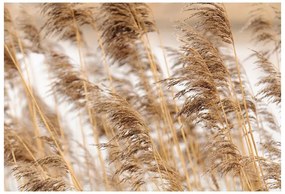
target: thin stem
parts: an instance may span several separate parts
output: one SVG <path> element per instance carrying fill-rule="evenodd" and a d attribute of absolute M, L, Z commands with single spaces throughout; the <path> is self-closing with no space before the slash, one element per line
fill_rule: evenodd
<path fill-rule="evenodd" d="M 85 69 L 85 66 L 83 54 L 81 46 L 81 41 L 82 43 L 81 37 L 79 32 L 79 28 L 76 21 L 74 13 L 75 12 L 71 9 L 72 14 L 73 18 L 74 25 L 76 30 L 76 36 L 78 52 L 79 52 L 80 62 L 81 71 L 84 79 L 88 80 Z M 93 118 L 91 111 L 89 107 L 87 107 L 87 109 L 89 117 L 90 122 L 92 126 L 94 138 L 96 144 L 99 144 L 99 138 L 96 132 L 96 120 L 94 119 Z M 103 175 L 107 189 L 109 185 L 105 167 L 105 165 L 101 151 L 97 146 L 97 151 L 99 156 L 99 160 L 103 171 Z M 86 82 L 83 82 L 84 87 L 84 91 L 87 95 L 87 87 Z M 87 103 L 89 101 L 88 97 L 86 96 Z"/>
<path fill-rule="evenodd" d="M 245 92 L 243 87 L 241 77 L 240 68 L 237 55 L 235 43 L 232 32 L 231 31 L 232 46 L 234 54 L 235 59 L 235 63 L 238 75 L 240 89 L 242 93 L 243 103 L 245 110 L 247 122 L 251 140 L 250 145 L 253 144 L 254 150 L 255 153 L 258 159 L 258 163 L 260 163 L 260 161 L 256 145 L 254 138 L 250 121 L 249 116 L 248 109 L 245 96 Z M 266 190 L 268 190 L 267 185 L 265 182 L 264 178 L 263 171 L 260 165 L 259 166 L 260 171 L 261 173 L 261 177 L 256 163 L 254 153 L 252 156 L 254 161 L 254 165 L 256 169 L 258 176 L 259 180 L 264 183 Z M 228 19 L 228 17 L 225 5 L 223 4 L 222 4 L 225 11 L 226 16 Z"/>
<path fill-rule="evenodd" d="M 72 177 L 72 180 L 77 190 L 82 190 L 82 188 L 79 183 L 75 176 L 74 172 L 70 164 L 64 157 L 64 155 L 56 139 L 53 134 L 52 130 L 51 130 L 49 125 L 47 121 L 36 100 L 31 89 L 26 82 L 17 61 L 12 54 L 8 46 L 5 43 L 5 48 L 10 56 L 13 62 L 17 69 L 23 84 L 24 84 L 24 86 L 27 90 L 29 95 L 31 96 L 32 100 L 34 103 L 43 121 L 45 126 L 48 130 L 52 138 L 59 153 L 65 162 L 69 170 Z"/>

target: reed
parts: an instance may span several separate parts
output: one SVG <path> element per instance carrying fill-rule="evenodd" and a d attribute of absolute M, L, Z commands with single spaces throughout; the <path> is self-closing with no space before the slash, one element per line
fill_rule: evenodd
<path fill-rule="evenodd" d="M 34 5 L 5 4 L 4 13 L 4 158 L 5 173 L 5 186 L 6 190 L 33 191 L 208 191 L 266 191 L 281 190 L 281 148 L 279 116 L 281 103 L 281 86 L 280 57 L 281 47 L 281 10 L 264 4 L 254 4 L 243 29 L 248 32 L 253 46 L 246 51 L 256 70 L 261 75 L 257 84 L 253 85 L 239 57 L 237 48 L 239 44 L 234 34 L 229 12 L 224 4 L 214 3 L 189 3 L 181 10 L 185 17 L 175 22 L 175 27 L 179 48 L 171 48 L 164 45 L 158 25 L 154 18 L 156 14 L 147 3 L 46 3 Z M 47 86 L 37 81 L 35 62 L 41 68 L 42 78 L 47 80 Z M 159 42 L 162 56 L 158 55 L 152 43 L 153 37 Z M 29 7 L 37 10 L 42 18 L 37 18 L 26 10 Z M 35 56 L 40 57 L 42 61 L 35 61 Z M 42 88 L 47 88 L 46 93 L 42 94 Z M 265 13 L 271 13 L 272 17 L 266 17 Z M 16 18 L 13 8 L 18 10 Z M 161 65 L 159 58 L 165 59 Z"/>

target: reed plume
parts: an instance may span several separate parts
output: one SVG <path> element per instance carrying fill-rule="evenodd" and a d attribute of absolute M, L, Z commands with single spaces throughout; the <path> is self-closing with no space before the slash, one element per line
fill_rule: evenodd
<path fill-rule="evenodd" d="M 260 69 L 264 72 L 266 76 L 262 77 L 258 83 L 256 84 L 261 85 L 263 85 L 263 89 L 259 91 L 258 95 L 262 98 L 267 98 L 271 101 L 277 104 L 280 104 L 281 100 L 281 74 L 277 67 L 269 61 L 264 52 L 258 52 L 254 51 L 254 55 L 256 58 L 256 63 Z"/>
<path fill-rule="evenodd" d="M 78 31 L 78 26 L 88 25 L 92 24 L 94 19 L 92 16 L 95 9 L 91 7 L 87 7 L 83 4 L 77 3 L 78 4 L 64 3 L 59 4 L 55 3 L 45 3 L 41 5 L 41 13 L 47 18 L 44 24 L 42 25 L 41 30 L 44 34 L 44 36 L 55 36 L 60 39 L 71 40 L 76 40 L 76 33 L 81 33 L 81 30 Z"/>
<path fill-rule="evenodd" d="M 57 92 L 63 96 L 67 101 L 77 102 L 76 106 L 81 107 L 85 105 L 98 114 L 102 114 L 105 115 L 110 127 L 114 128 L 116 135 L 106 144 L 102 144 L 103 147 L 111 147 L 116 146 L 115 141 L 119 142 L 119 146 L 120 152 L 116 152 L 110 157 L 121 162 L 122 166 L 116 170 L 115 174 L 122 174 L 125 172 L 130 172 L 132 173 L 121 180 L 132 182 L 131 183 L 132 188 L 137 190 L 145 183 L 141 181 L 145 178 L 145 173 L 154 174 L 158 173 L 157 177 L 162 176 L 163 180 L 167 181 L 164 186 L 163 181 L 161 187 L 162 189 L 173 190 L 181 190 L 181 187 L 174 177 L 175 171 L 171 170 L 171 168 L 165 166 L 153 148 L 152 143 L 148 134 L 148 130 L 142 119 L 138 113 L 132 109 L 130 105 L 120 96 L 104 89 L 81 78 L 79 73 L 72 70 L 72 66 L 68 62 L 66 57 L 55 54 L 51 56 L 51 61 L 50 63 L 56 76 L 57 81 L 53 87 L 55 87 Z M 85 82 L 87 87 L 88 93 L 85 93 L 83 89 L 83 82 Z M 134 162 L 138 162 L 139 160 L 142 164 L 134 164 Z M 147 169 L 142 170 L 142 166 Z M 153 165 L 158 167 L 153 167 Z"/>

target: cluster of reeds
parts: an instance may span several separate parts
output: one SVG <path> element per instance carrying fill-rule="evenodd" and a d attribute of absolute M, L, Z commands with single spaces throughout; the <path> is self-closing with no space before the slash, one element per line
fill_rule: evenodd
<path fill-rule="evenodd" d="M 187 17 L 176 22 L 176 29 L 180 48 L 170 48 L 162 44 L 159 30 L 153 17 L 154 14 L 148 5 L 143 3 L 103 3 L 99 4 L 67 3 L 44 3 L 32 7 L 39 10 L 42 17 L 40 23 L 24 9 L 30 5 L 20 5 L 17 19 L 11 13 L 9 4 L 5 4 L 4 23 L 4 117 L 4 136 L 5 186 L 8 191 L 16 187 L 19 191 L 86 191 L 90 190 L 181 191 L 229 190 L 260 191 L 281 190 L 281 150 L 279 117 L 281 102 L 281 86 L 280 61 L 281 42 L 280 37 L 280 10 L 262 4 L 254 5 L 247 24 L 244 29 L 252 33 L 252 39 L 256 47 L 247 51 L 250 58 L 254 59 L 257 70 L 263 74 L 257 85 L 252 86 L 238 57 L 235 39 L 226 8 L 223 4 L 207 3 L 193 3 L 186 5 L 183 11 Z M 41 88 L 36 88 L 32 62 L 44 69 L 41 76 L 47 78 L 49 91 L 44 95 L 40 94 Z M 160 42 L 164 60 L 163 64 L 159 64 L 149 37 L 150 33 L 154 34 Z M 69 50 L 62 47 L 62 43 L 66 43 L 78 54 L 79 62 L 71 59 Z M 90 47 L 86 38 L 86 30 L 91 31 L 96 49 Z M 267 18 L 264 9 L 273 13 L 274 17 Z M 33 56 L 41 57 L 42 61 L 34 61 Z M 259 93 L 254 93 L 252 88 L 258 87 Z M 272 112 L 269 105 L 277 110 Z"/>

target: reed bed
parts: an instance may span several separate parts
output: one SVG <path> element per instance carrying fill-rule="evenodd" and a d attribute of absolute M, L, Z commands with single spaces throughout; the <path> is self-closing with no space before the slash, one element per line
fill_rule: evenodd
<path fill-rule="evenodd" d="M 281 142 L 280 133 L 281 79 L 280 66 L 281 38 L 281 13 L 279 9 L 266 4 L 254 4 L 243 29 L 251 38 L 253 47 L 247 50 L 249 59 L 253 60 L 256 72 L 262 73 L 258 83 L 254 86 L 249 80 L 250 75 L 246 72 L 237 52 L 238 43 L 234 36 L 228 10 L 224 4 L 212 3 L 189 3 L 181 11 L 183 17 L 174 25 L 179 47 L 174 49 L 163 43 L 150 5 L 143 3 L 45 3 L 31 5 L 27 4 L 19 5 L 17 11 L 17 18 L 12 12 L 13 4 L 4 4 L 4 143 L 5 190 L 32 191 L 266 191 L 281 190 Z M 160 43 L 161 57 L 155 52 L 150 35 L 155 36 Z M 27 11 L 29 7 L 37 10 L 41 17 L 37 18 Z M 33 63 L 41 69 L 40 80 L 36 78 Z M 78 60 L 72 58 L 75 52 Z M 162 62 L 157 58 L 164 58 Z"/>

